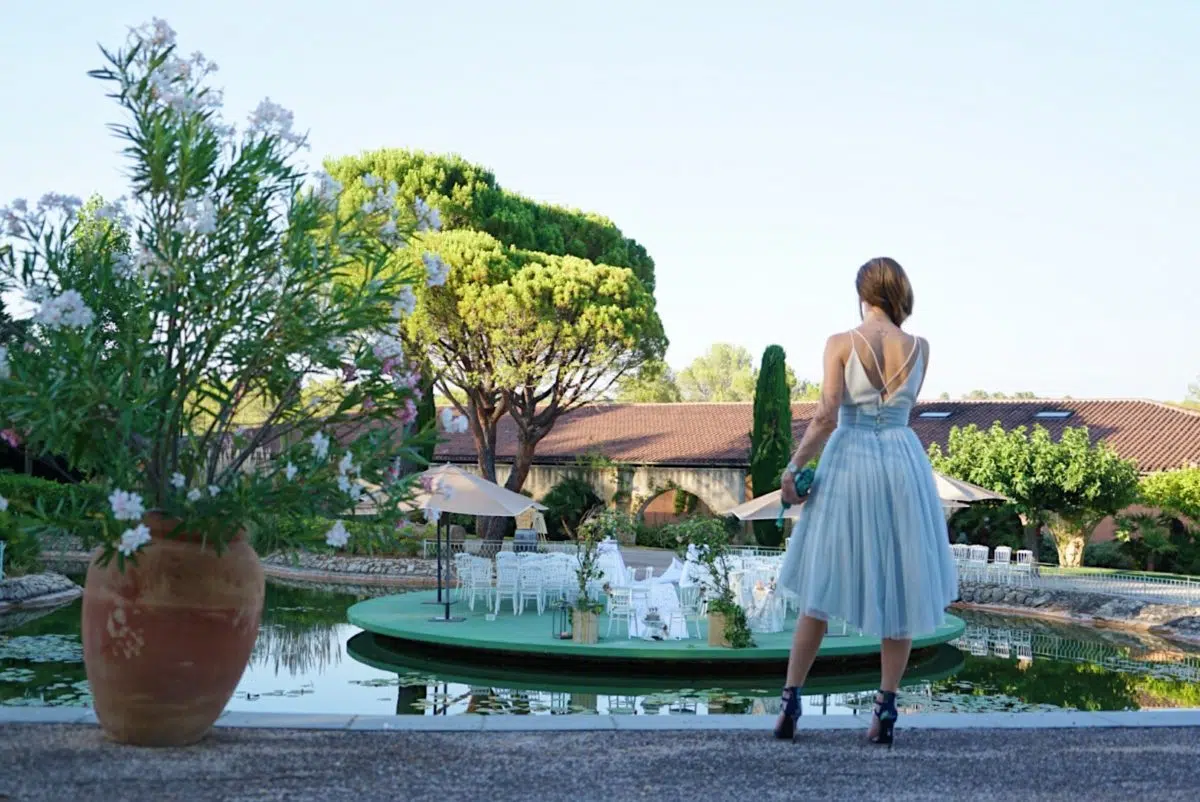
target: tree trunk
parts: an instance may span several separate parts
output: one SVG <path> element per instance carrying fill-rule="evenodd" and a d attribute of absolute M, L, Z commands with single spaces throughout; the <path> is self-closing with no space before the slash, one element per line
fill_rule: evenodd
<path fill-rule="evenodd" d="M 545 434 L 536 434 L 526 438 L 520 435 L 516 453 L 512 468 L 503 487 L 513 492 L 520 493 L 532 467 L 535 455 L 537 443 L 543 438 Z M 505 537 L 509 530 L 512 519 L 502 518 L 487 519 L 486 532 L 483 536 L 486 540 L 499 541 Z"/>
<path fill-rule="evenodd" d="M 1058 546 L 1060 567 L 1081 568 L 1083 561 L 1083 555 L 1087 540 L 1084 536 L 1076 534 L 1056 537 L 1056 542 Z"/>

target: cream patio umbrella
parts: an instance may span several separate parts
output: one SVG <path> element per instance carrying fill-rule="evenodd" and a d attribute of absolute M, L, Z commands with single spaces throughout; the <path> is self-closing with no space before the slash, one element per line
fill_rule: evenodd
<path fill-rule="evenodd" d="M 437 565 L 437 599 L 433 603 L 445 605 L 444 617 L 435 617 L 430 620 L 452 622 L 466 620 L 460 617 L 452 618 L 449 613 L 450 595 L 448 587 L 443 594 L 441 532 L 445 529 L 447 553 L 450 549 L 448 520 L 444 525 L 443 513 L 451 513 L 491 517 L 515 517 L 530 510 L 541 511 L 546 507 L 521 494 L 513 492 L 479 476 L 446 463 L 429 469 L 420 474 L 420 489 L 411 500 L 401 506 L 407 510 L 424 510 L 428 519 L 435 522 Z"/>
<path fill-rule="evenodd" d="M 934 471 L 934 477 L 939 497 L 944 502 L 955 502 L 960 504 L 967 505 L 981 501 L 1008 501 L 1006 496 L 962 480 L 956 479 Z"/>
<path fill-rule="evenodd" d="M 966 482 L 948 477 L 935 471 L 934 477 L 939 497 L 946 509 L 951 510 L 980 501 L 995 500 L 1008 500 L 1004 496 Z M 775 491 L 751 500 L 728 511 L 732 515 L 743 521 L 779 520 L 781 516 L 785 518 L 797 518 L 800 514 L 801 504 L 783 509 L 780 491 Z"/>

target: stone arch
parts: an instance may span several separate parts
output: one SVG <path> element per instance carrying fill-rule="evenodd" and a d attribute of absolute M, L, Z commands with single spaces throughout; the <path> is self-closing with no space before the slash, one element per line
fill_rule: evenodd
<path fill-rule="evenodd" d="M 641 476 L 635 475 L 635 496 L 638 502 L 633 510 L 640 517 L 650 502 L 668 490 L 681 490 L 694 496 L 714 514 L 721 515 L 744 500 L 744 472 L 736 469 L 647 467 L 638 472 Z"/>

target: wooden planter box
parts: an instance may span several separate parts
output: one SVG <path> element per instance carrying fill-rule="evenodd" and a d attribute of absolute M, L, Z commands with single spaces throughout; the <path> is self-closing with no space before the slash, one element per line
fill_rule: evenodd
<path fill-rule="evenodd" d="M 708 617 L 708 646 L 729 648 L 731 645 L 725 635 L 726 621 L 726 617 L 723 613 L 709 612 Z"/>
<path fill-rule="evenodd" d="M 585 644 L 594 644 L 598 642 L 598 615 L 594 613 L 585 613 L 578 610 L 572 610 L 572 638 L 573 642 Z"/>

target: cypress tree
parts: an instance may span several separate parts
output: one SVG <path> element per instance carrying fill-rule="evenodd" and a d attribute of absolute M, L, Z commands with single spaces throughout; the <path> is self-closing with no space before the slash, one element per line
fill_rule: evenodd
<path fill-rule="evenodd" d="M 792 445 L 790 389 L 788 385 L 785 352 L 779 345 L 771 345 L 765 349 L 757 380 L 753 412 L 753 429 L 751 433 L 750 471 L 752 492 L 756 498 L 779 489 L 779 478 L 790 457 Z M 784 534 L 774 521 L 759 521 L 754 523 L 755 536 L 759 544 L 765 546 L 779 546 Z"/>

